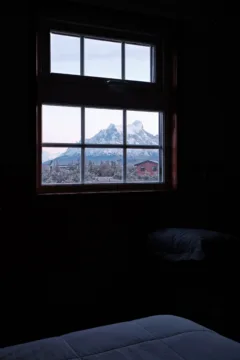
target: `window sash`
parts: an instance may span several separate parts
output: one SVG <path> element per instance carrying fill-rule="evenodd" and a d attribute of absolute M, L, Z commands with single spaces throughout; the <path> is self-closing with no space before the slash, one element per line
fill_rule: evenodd
<path fill-rule="evenodd" d="M 123 144 L 91 144 L 81 143 L 77 144 L 69 143 L 42 143 L 42 126 L 41 105 L 46 105 L 45 101 L 43 104 L 41 102 L 37 108 L 37 185 L 38 189 L 41 189 L 47 192 L 56 192 L 54 185 L 47 186 L 41 184 L 41 151 L 42 147 L 62 147 L 89 148 L 123 148 L 123 174 L 125 180 L 126 176 L 126 168 L 125 164 L 126 160 L 126 153 L 128 148 L 135 149 L 154 149 L 159 150 L 159 161 L 162 165 L 162 171 L 161 178 L 165 181 L 162 183 L 158 183 L 160 189 L 164 184 L 164 188 L 169 188 L 171 181 L 171 135 L 171 130 L 168 111 L 164 111 L 160 110 L 159 117 L 159 134 L 162 134 L 162 141 L 157 145 L 134 145 L 126 143 L 126 110 L 147 110 L 154 111 L 151 106 L 149 109 L 130 108 L 126 109 L 119 108 L 123 111 Z M 61 193 L 63 186 L 68 191 L 72 192 L 76 192 L 77 190 L 76 186 L 81 186 L 78 190 L 79 192 L 86 191 L 93 191 L 93 187 L 89 189 L 88 185 L 73 185 L 73 189 L 70 191 L 69 186 L 67 185 L 57 185 L 57 187 L 61 187 Z M 84 139 L 85 133 L 85 127 L 84 106 L 81 106 L 82 111 L 81 118 L 81 139 Z M 84 164 L 85 160 L 84 155 L 84 151 L 81 151 L 81 173 L 84 174 Z M 130 187 L 126 186 L 126 190 L 135 189 L 136 184 L 125 183 L 121 185 L 132 185 Z M 152 187 L 153 184 L 145 183 L 146 187 L 146 190 L 156 189 L 156 186 Z M 96 186 L 96 191 L 102 191 L 101 185 L 91 184 L 91 186 Z M 48 102 L 48 105 L 65 105 L 62 101 L 53 104 Z M 116 190 L 111 184 L 107 184 L 110 186 L 109 191 Z M 143 188 L 138 186 L 137 189 L 143 190 Z M 125 189 L 121 187 L 121 191 Z M 162 120 L 160 121 L 161 116 L 162 116 Z M 111 108 L 108 105 L 107 108 Z M 104 186 L 103 190 L 106 190 Z"/>
<path fill-rule="evenodd" d="M 102 148 L 117 149 L 123 149 L 123 184 L 130 184 L 126 182 L 127 156 L 127 149 L 147 149 L 158 150 L 159 165 L 161 161 L 162 166 L 158 168 L 158 174 L 159 180 L 155 183 L 164 183 L 165 181 L 163 176 L 164 172 L 164 167 L 165 165 L 163 159 L 164 159 L 163 152 L 164 150 L 163 145 L 165 134 L 164 136 L 163 130 L 164 114 L 161 112 L 159 112 L 158 117 L 159 141 L 159 145 L 136 145 L 127 143 L 127 111 L 130 109 L 121 109 L 123 112 L 123 144 L 107 144 L 85 143 L 85 107 L 81 107 L 81 143 L 66 143 L 42 142 L 42 137 L 40 140 L 41 145 L 41 149 L 49 147 L 54 148 L 77 148 L 81 149 L 81 183 L 84 184 L 85 162 L 85 149 L 93 148 L 98 149 Z M 39 172 L 42 173 L 42 161 L 40 161 L 39 168 Z M 40 131 L 40 137 L 43 135 Z M 41 186 L 44 186 L 41 181 Z M 42 122 L 42 116 L 41 118 L 41 124 Z M 41 159 L 41 157 L 38 158 Z"/>
<path fill-rule="evenodd" d="M 83 38 L 90 38 L 98 40 L 113 41 L 122 42 L 122 60 L 125 53 L 125 47 L 123 43 L 147 46 L 151 46 L 151 50 L 150 54 L 151 60 L 151 66 L 150 70 L 152 82 L 146 84 L 152 84 L 156 83 L 163 91 L 164 75 L 164 64 L 165 58 L 163 40 L 155 36 L 151 35 L 134 33 L 134 32 L 129 33 L 123 31 L 106 29 L 68 23 L 48 20 L 40 23 L 38 40 L 39 54 L 39 73 L 46 75 L 50 74 L 51 51 L 50 42 L 50 34 L 51 32 L 64 35 L 75 36 L 81 38 L 80 45 L 81 49 L 80 53 L 81 61 L 81 74 L 83 74 L 83 68 L 84 51 Z M 122 72 L 124 76 L 125 71 L 124 60 L 122 63 Z M 130 82 L 140 83 L 142 81 L 127 80 Z M 156 67 L 156 59 L 161 66 Z M 86 76 L 79 75 L 75 75 L 76 77 L 81 78 Z"/>
<path fill-rule="evenodd" d="M 80 74 L 74 76 L 80 77 L 89 76 L 85 74 L 85 67 L 86 62 L 85 55 L 85 40 L 91 39 L 89 40 L 103 41 L 121 44 L 121 54 L 120 58 L 121 62 L 121 79 L 115 78 L 110 78 L 103 76 L 97 76 L 97 78 L 100 78 L 108 80 L 111 79 L 113 80 L 135 82 L 140 83 L 138 82 L 149 83 L 155 83 L 156 75 L 156 70 L 155 66 L 156 62 L 155 58 L 156 56 L 156 52 L 155 45 L 148 43 L 142 43 L 130 41 L 126 41 L 118 40 L 110 38 L 103 38 L 94 36 L 84 35 L 78 35 L 70 33 L 64 33 L 61 31 L 52 30 L 47 36 L 51 37 L 52 34 L 63 36 L 75 37 L 79 39 L 79 50 L 80 48 L 79 66 Z M 146 81 L 126 79 L 126 45 L 134 45 L 146 47 L 149 47 L 150 51 L 150 81 Z M 51 71 L 51 51 L 48 54 L 47 65 L 45 69 L 44 73 L 49 74 L 61 74 L 57 72 Z M 50 38 L 48 38 L 49 48 L 51 49 Z M 89 77 L 96 77 L 90 75 Z M 68 75 L 67 72 L 65 75 Z"/>

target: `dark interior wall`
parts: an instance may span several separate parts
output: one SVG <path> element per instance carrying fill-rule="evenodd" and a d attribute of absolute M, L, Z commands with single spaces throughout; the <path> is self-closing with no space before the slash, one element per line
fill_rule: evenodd
<path fill-rule="evenodd" d="M 240 193 L 239 182 L 240 178 L 239 167 L 239 93 L 238 86 L 240 77 L 239 68 L 239 64 L 240 58 L 238 46 L 239 28 L 239 16 L 235 15 L 229 16 L 227 13 L 216 22 L 216 47 L 218 51 L 216 59 L 217 65 L 217 71 L 215 72 L 216 84 L 215 88 L 217 96 L 216 102 L 217 113 L 220 118 L 224 118 L 224 132 L 223 143 L 225 155 L 224 160 L 224 188 L 226 200 L 227 218 L 231 228 L 235 229 L 239 234 L 239 213 Z M 223 38 L 225 40 L 223 45 Z"/>
<path fill-rule="evenodd" d="M 13 243 L 9 243 L 10 249 L 13 245 L 17 250 L 11 258 L 8 267 L 24 269 L 28 267 L 47 270 L 53 267 L 64 270 L 68 267 L 78 269 L 79 263 L 78 256 L 84 259 L 84 248 L 89 249 L 91 256 L 86 252 L 86 262 L 93 258 L 92 267 L 95 261 L 94 254 L 98 256 L 102 249 L 103 254 L 108 253 L 111 260 L 110 248 L 118 255 L 120 263 L 123 255 L 128 256 L 130 244 L 129 239 L 134 233 L 136 242 L 139 238 L 138 233 L 142 234 L 144 230 L 155 226 L 156 223 L 169 224 L 173 223 L 175 208 L 173 201 L 175 194 L 114 194 L 110 195 L 58 196 L 35 197 L 35 155 L 36 151 L 35 138 L 36 131 L 35 120 L 35 99 L 37 95 L 35 85 L 35 29 L 37 25 L 33 20 L 28 23 L 16 19 L 14 24 L 13 33 L 19 28 L 21 47 L 18 54 L 18 67 L 19 71 L 15 70 L 14 92 L 18 94 L 14 98 L 14 106 L 8 105 L 8 114 L 15 122 L 8 121 L 6 125 L 7 132 L 11 137 L 12 147 L 6 142 L 8 156 L 3 159 L 5 167 L 2 200 L 4 209 L 3 213 L 4 223 L 9 237 Z M 135 17 L 126 14 L 124 23 L 120 24 L 123 28 L 127 26 L 133 27 L 135 22 L 146 28 L 143 21 L 144 17 Z M 9 60 L 8 65 L 12 72 L 16 59 L 15 50 L 8 46 Z M 102 16 L 97 21 L 109 20 L 108 13 L 104 10 Z M 151 31 L 157 30 L 157 23 L 151 27 Z M 115 246 L 111 245 L 117 236 L 120 241 L 114 241 Z M 92 16 L 97 18 L 97 13 L 92 11 Z M 89 15 L 85 15 L 85 21 L 89 20 Z M 38 248 L 34 245 L 39 238 Z M 17 240 L 20 236 L 24 239 L 20 242 Z M 66 252 L 69 256 L 63 262 Z M 55 247 L 55 242 L 62 245 Z M 52 255 L 57 250 L 58 255 Z M 11 90 L 9 96 L 12 100 Z M 33 254 L 28 250 L 33 249 Z M 26 246 L 23 252 L 24 242 Z M 79 248 L 82 248 L 79 256 Z M 108 246 L 104 245 L 107 240 Z M 164 22 L 166 28 L 168 23 Z M 122 271 L 120 265 L 118 270 Z M 117 271 L 117 261 L 115 267 Z"/>
<path fill-rule="evenodd" d="M 145 232 L 157 224 L 164 226 L 173 224 L 175 209 L 174 202 L 175 194 L 165 193 L 81 195 L 73 196 L 48 196 L 36 197 L 35 192 L 35 156 L 36 152 L 35 137 L 36 132 L 35 117 L 35 102 L 37 94 L 35 80 L 35 24 L 33 19 L 26 22 L 16 18 L 9 32 L 9 38 L 14 38 L 17 31 L 19 45 L 16 69 L 16 50 L 6 39 L 7 59 L 4 70 L 12 75 L 10 83 L 8 78 L 5 85 L 6 99 L 5 103 L 7 119 L 4 123 L 4 129 L 7 136 L 3 140 L 3 170 L 1 200 L 1 225 L 4 236 L 1 287 L 3 295 L 1 307 L 4 335 L 1 340 L 2 345 L 20 342 L 73 330 L 79 327 L 95 326 L 101 323 L 122 320 L 118 309 L 121 304 L 126 304 L 127 298 L 119 299 L 119 289 L 124 288 L 128 293 L 144 271 L 144 260 L 141 250 Z M 59 324 L 59 310 L 63 321 Z M 14 323 L 14 329 L 9 327 L 9 323 Z M 25 330 L 21 327 L 24 322 Z"/>
<path fill-rule="evenodd" d="M 104 243 L 116 237 L 120 238 L 118 253 L 128 254 L 129 245 L 127 233 L 132 234 L 143 233 L 144 229 L 154 227 L 156 223 L 167 224 L 172 224 L 175 208 L 172 204 L 176 194 L 155 194 L 151 193 L 137 194 L 127 194 L 68 196 L 43 196 L 39 197 L 35 195 L 35 157 L 36 151 L 35 136 L 36 132 L 35 117 L 35 101 L 37 94 L 35 79 L 35 29 L 37 25 L 34 21 L 24 22 L 16 18 L 13 28 L 13 35 L 18 28 L 21 46 L 18 51 L 18 67 L 14 65 L 16 61 L 15 50 L 6 42 L 8 53 L 8 62 L 5 67 L 14 75 L 14 96 L 9 88 L 9 103 L 7 107 L 8 118 L 15 121 L 6 120 L 6 133 L 10 135 L 12 147 L 9 143 L 9 139 L 5 139 L 8 156 L 3 156 L 4 170 L 3 175 L 2 208 L 3 225 L 10 239 L 9 250 L 14 246 L 16 250 L 9 260 L 8 265 L 9 270 L 19 268 L 24 269 L 30 266 L 30 268 L 47 270 L 55 266 L 65 271 L 66 265 L 78 269 L 79 263 L 77 259 L 78 250 L 84 243 L 81 253 L 81 259 L 84 259 L 84 248 L 89 248 L 92 254 L 101 252 L 101 244 L 103 245 L 102 252 L 105 253 Z M 126 14 L 125 19 L 126 25 L 122 23 L 121 27 L 129 26 L 133 27 L 135 20 L 138 25 L 143 22 L 141 17 L 134 17 Z M 58 249 L 58 256 L 53 256 L 49 248 L 51 242 L 63 243 Z M 70 253 L 68 260 L 62 261 L 62 257 L 65 257 L 66 252 Z M 110 18 L 104 9 L 104 20 Z M 39 239 L 38 247 L 35 246 L 35 239 Z M 77 257 L 72 260 L 70 254 Z M 153 28 L 157 29 L 157 22 Z M 21 243 L 17 240 L 21 236 Z M 84 20 L 89 19 L 87 14 Z M 96 11 L 93 16 L 97 18 Z M 136 234 L 135 239 L 139 238 Z M 14 98 L 14 107 L 12 104 Z M 12 69 L 16 69 L 14 73 Z"/>
<path fill-rule="evenodd" d="M 214 163 L 214 147 L 211 141 L 216 141 L 211 136 L 212 129 L 214 128 L 214 119 L 209 113 L 210 79 L 209 48 L 208 38 L 209 36 L 209 30 L 208 23 L 188 21 L 181 28 L 178 35 L 179 53 L 179 69 L 178 73 L 179 79 L 178 102 L 178 121 L 179 127 L 178 150 L 179 163 L 178 172 L 179 186 L 178 190 L 179 196 L 179 205 L 182 206 L 182 216 L 185 221 L 191 223 L 196 226 L 207 225 L 211 226 L 211 221 L 206 204 L 208 201 L 208 194 L 211 190 L 210 185 L 209 172 L 211 159 Z"/>
<path fill-rule="evenodd" d="M 208 26 L 194 27 L 190 22 L 175 24 L 169 22 L 173 28 L 177 28 L 179 53 L 179 157 L 179 194 L 135 194 L 115 195 L 53 196 L 39 198 L 35 196 L 35 100 L 34 83 L 35 65 L 35 38 L 34 34 L 36 25 L 33 20 L 28 23 L 15 20 L 14 34 L 16 29 L 20 29 L 21 47 L 18 58 L 18 68 L 14 65 L 16 60 L 15 51 L 6 43 L 9 55 L 8 63 L 6 68 L 15 69 L 14 96 L 15 107 L 11 105 L 13 97 L 8 85 L 10 102 L 7 110 L 10 118 L 14 118 L 14 127 L 12 121 L 6 122 L 6 132 L 10 134 L 12 147 L 6 138 L 7 155 L 3 157 L 4 166 L 2 202 L 4 210 L 3 215 L 8 232 L 23 233 L 25 239 L 35 237 L 35 232 L 39 233 L 43 232 L 47 238 L 46 229 L 50 225 L 64 242 L 68 233 L 75 233 L 88 234 L 88 241 L 91 232 L 98 232 L 98 245 L 101 240 L 101 230 L 111 238 L 116 226 L 119 230 L 128 229 L 137 234 L 140 219 L 144 219 L 142 226 L 146 228 L 154 227 L 156 223 L 166 224 L 190 225 L 195 222 L 201 224 L 197 212 L 191 211 L 199 208 L 195 201 L 195 197 L 210 190 L 216 192 L 216 186 L 220 183 L 214 181 L 214 176 L 218 177 L 212 169 L 219 171 L 218 161 L 223 155 L 219 156 L 220 146 L 223 134 L 222 123 L 215 119 L 214 113 L 215 109 L 209 94 L 209 50 L 211 46 L 210 41 L 206 41 L 209 36 Z M 188 196 L 190 211 L 183 211 L 181 200 L 178 196 L 183 196 Z M 104 223 L 104 230 L 91 225 Z M 50 257 L 45 263 L 52 263 L 56 259 Z M 73 236 L 68 238 L 77 244 L 77 240 Z M 181 209 L 181 216 L 174 216 Z M 13 219 L 17 226 L 11 226 Z M 17 243 L 20 252 L 22 244 Z M 211 102 L 211 112 L 207 109 Z M 159 18 L 159 24 L 165 21 Z M 154 22 L 156 30 L 158 22 Z M 29 255 L 32 263 L 34 258 Z M 138 16 L 136 22 L 141 22 Z M 47 250 L 44 256 L 48 256 Z M 131 25 L 133 19 L 131 14 Z M 216 133 L 216 122 L 218 129 Z M 212 146 L 212 142 L 217 145 Z"/>
<path fill-rule="evenodd" d="M 178 100 L 179 106 L 179 155 L 180 159 L 179 174 L 179 192 L 180 198 L 179 205 L 183 201 L 185 205 L 184 217 L 195 224 L 199 219 L 209 227 L 239 234 L 237 215 L 236 209 L 239 203 L 239 183 L 238 156 L 239 152 L 238 145 L 237 97 L 236 86 L 239 76 L 238 66 L 239 58 L 236 45 L 238 31 L 236 18 L 221 14 L 215 14 L 200 22 L 196 20 L 189 28 L 185 26 L 179 41 L 180 45 L 179 75 L 180 87 Z"/>
<path fill-rule="evenodd" d="M 7 317 L 13 318 L 13 308 L 9 305 L 12 300 L 18 298 L 18 306 L 15 306 L 15 313 L 33 314 L 39 318 L 39 311 L 26 309 L 26 305 L 37 308 L 40 301 L 44 309 L 48 307 L 53 315 L 58 312 L 58 304 L 62 302 L 87 304 L 100 302 L 105 289 L 123 286 L 131 268 L 136 266 L 133 258 L 143 259 L 138 245 L 142 243 L 144 232 L 156 226 L 204 226 L 229 229 L 230 225 L 236 226 L 234 211 L 225 207 L 230 201 L 228 197 L 228 188 L 232 182 L 237 183 L 237 177 L 231 166 L 236 166 L 237 147 L 230 142 L 230 131 L 226 133 L 226 117 L 219 104 L 219 90 L 221 83 L 216 65 L 218 60 L 217 31 L 214 25 L 198 27 L 189 22 L 178 26 L 179 68 L 179 189 L 177 193 L 92 195 L 76 196 L 50 196 L 36 197 L 34 188 L 35 168 L 35 86 L 34 78 L 35 68 L 35 25 L 32 20 L 28 23 L 16 19 L 9 37 L 14 38 L 17 31 L 21 47 L 18 52 L 16 69 L 16 52 L 6 39 L 7 58 L 5 69 L 14 76 L 10 86 L 6 80 L 6 112 L 8 116 L 5 124 L 7 137 L 4 146 L 8 151 L 2 158 L 4 168 L 2 190 L 2 213 L 1 218 L 4 237 L 3 282 L 5 304 L 4 311 Z M 231 161 L 226 168 L 223 162 L 226 157 L 223 142 L 232 145 Z M 80 272 L 76 282 L 70 282 L 72 278 L 61 274 Z M 69 306 L 61 306 L 61 317 L 72 312 Z M 48 329 L 52 329 L 53 318 L 46 314 L 44 320 L 48 319 Z M 19 341 L 20 328 L 16 327 L 15 341 Z M 48 333 L 37 333 L 36 327 L 31 336 L 41 336 Z M 21 335 L 24 340 L 29 338 L 29 334 Z M 101 308 L 94 312 L 99 316 Z M 11 332 L 6 332 L 6 339 L 10 336 Z M 144 270 L 144 261 L 141 267 L 140 271 Z M 232 47 L 229 43 L 229 55 Z M 72 290 L 66 293 L 66 287 Z M 71 330 L 66 324 L 66 331 Z M 60 326 L 58 332 L 64 329 Z"/>
<path fill-rule="evenodd" d="M 234 106 L 237 100 L 237 93 L 231 90 L 236 75 L 237 61 L 235 42 L 236 40 L 234 22 L 229 19 L 226 27 L 229 35 L 228 40 L 225 44 L 225 50 L 221 57 L 222 39 L 220 32 L 221 20 L 205 22 L 201 27 L 188 21 L 177 27 L 179 54 L 179 92 L 178 96 L 179 120 L 179 151 L 178 155 L 179 165 L 179 196 L 187 196 L 193 207 L 188 213 L 189 216 L 192 209 L 198 207 L 195 196 L 205 200 L 207 195 L 211 206 L 211 196 L 216 197 L 225 196 L 233 183 L 237 194 L 236 184 L 238 180 L 237 161 L 237 110 Z M 125 211 L 129 211 L 133 219 L 138 220 L 140 215 L 146 213 L 150 223 L 152 219 L 158 219 L 158 213 L 149 211 L 153 200 L 155 204 L 160 204 L 159 209 L 162 219 L 170 219 L 169 212 L 162 211 L 166 207 L 173 210 L 178 204 L 171 202 L 175 195 L 165 194 L 147 194 L 117 195 L 85 196 L 72 199 L 72 197 L 47 198 L 35 199 L 35 108 L 34 102 L 36 94 L 34 78 L 35 68 L 35 38 L 34 34 L 36 24 L 32 21 L 27 23 L 16 19 L 12 31 L 15 35 L 16 29 L 20 29 L 19 36 L 21 43 L 21 47 L 18 51 L 18 66 L 16 67 L 16 52 L 7 39 L 5 45 L 8 55 L 6 59 L 5 69 L 12 75 L 14 86 L 10 86 L 7 78 L 5 89 L 7 95 L 5 104 L 8 116 L 4 126 L 9 137 L 3 139 L 8 155 L 4 155 L 1 160 L 4 165 L 2 191 L 2 216 L 6 216 L 12 222 L 11 216 L 19 222 L 21 227 L 25 230 L 25 223 L 30 215 L 35 218 L 35 211 L 41 212 L 35 219 L 41 224 L 41 216 L 45 217 L 43 209 L 46 203 L 46 214 L 49 210 L 49 203 L 67 207 L 71 211 L 71 203 L 78 210 L 72 218 L 79 219 L 81 213 L 86 224 L 85 219 L 100 219 L 104 212 L 98 210 L 103 206 L 109 210 L 112 219 L 117 214 L 114 220 L 123 226 L 121 207 L 126 205 Z M 222 91 L 223 84 L 226 79 L 224 70 L 227 66 L 228 72 L 228 91 Z M 16 231 L 17 227 L 13 228 L 9 226 L 7 231 Z M 137 205 L 132 212 L 131 206 L 133 203 Z M 64 213 L 61 208 L 53 211 Z M 132 221 L 125 217 L 128 224 Z M 34 222 L 31 231 L 35 231 Z"/>

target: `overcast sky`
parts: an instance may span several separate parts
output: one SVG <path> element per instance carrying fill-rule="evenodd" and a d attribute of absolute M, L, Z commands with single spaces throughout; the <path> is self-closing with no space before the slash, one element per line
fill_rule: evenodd
<path fill-rule="evenodd" d="M 79 141 L 81 136 L 81 113 L 80 108 L 72 107 L 43 106 L 43 142 L 71 142 L 75 143 Z M 121 43 L 116 42 L 93 40 L 95 39 L 84 39 L 84 46 L 85 51 L 84 72 L 85 75 L 121 79 Z M 74 37 L 51 34 L 51 72 L 80 75 L 80 38 Z M 126 44 L 125 53 L 125 69 L 126 79 L 133 80 L 150 81 L 150 47 Z M 118 110 L 86 109 L 85 137 L 89 138 L 93 136 L 102 129 L 107 128 L 112 123 L 118 125 L 122 125 L 122 111 Z M 142 122 L 145 130 L 155 135 L 158 134 L 158 114 L 146 112 L 132 112 L 127 113 L 127 119 L 128 125 L 138 119 Z"/>

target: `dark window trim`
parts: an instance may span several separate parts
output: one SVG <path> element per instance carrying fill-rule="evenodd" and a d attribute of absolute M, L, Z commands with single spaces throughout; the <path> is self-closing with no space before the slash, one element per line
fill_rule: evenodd
<path fill-rule="evenodd" d="M 86 76 L 54 74 L 50 74 L 48 75 L 39 75 L 38 80 L 38 99 L 40 103 L 59 104 L 74 106 L 89 106 L 98 107 L 123 108 L 158 111 L 168 111 L 169 103 L 167 94 L 161 91 L 157 84 L 150 83 L 146 83 L 131 81 L 125 82 L 114 80 L 109 82 L 109 79 L 101 78 L 95 78 Z"/>
<path fill-rule="evenodd" d="M 66 26 L 79 26 L 79 24 L 87 28 L 94 26 L 95 28 L 110 31 L 117 31 L 118 33 L 123 32 L 130 35 L 134 32 L 136 34 L 150 36 L 155 36 L 159 32 L 167 36 L 170 32 L 174 32 L 176 25 L 176 21 L 168 20 L 163 17 L 161 18 L 150 15 L 142 14 L 132 14 L 123 10 L 117 10 L 105 8 L 101 6 L 95 6 L 84 4 L 75 4 L 75 6 L 68 5 L 68 12 L 66 9 L 60 2 L 57 10 L 57 16 L 55 11 L 51 12 L 49 6 L 46 10 L 39 11 L 40 19 L 44 19 L 44 21 L 66 24 Z"/>
<path fill-rule="evenodd" d="M 112 183 L 108 184 L 108 183 L 97 184 L 63 185 L 52 185 L 46 186 L 48 185 L 41 186 L 38 190 L 38 194 L 69 194 L 93 193 L 110 192 L 108 193 L 117 192 L 138 192 L 163 191 L 167 191 L 172 190 L 171 184 L 165 183 L 164 184 L 158 183 L 149 183 L 129 183 L 125 184 L 121 183 Z"/>
<path fill-rule="evenodd" d="M 110 91 L 106 83 L 109 79 L 70 75 L 54 74 L 49 73 L 50 69 L 50 29 L 60 30 L 73 33 L 75 30 L 77 35 L 85 33 L 83 29 L 88 29 L 88 34 L 90 34 L 89 26 L 82 27 L 81 25 L 59 21 L 50 22 L 50 27 L 49 20 L 40 24 L 38 35 L 38 41 L 37 46 L 39 55 L 38 64 L 38 92 L 37 117 L 37 193 L 78 193 L 91 192 L 150 191 L 168 190 L 172 189 L 172 130 L 173 124 L 171 120 L 173 116 L 173 102 L 170 98 L 172 73 L 173 69 L 172 67 L 171 46 L 168 42 L 168 37 L 159 39 L 155 36 L 151 35 L 146 36 L 124 31 L 120 32 L 116 30 L 102 29 L 95 27 L 91 33 L 96 37 L 102 37 L 105 33 L 108 38 L 115 37 L 118 32 L 118 38 L 127 42 L 134 42 L 139 43 L 138 39 L 141 39 L 140 43 L 144 42 L 148 39 L 147 43 L 156 45 L 155 51 L 159 61 L 161 58 L 161 66 L 157 66 L 156 79 L 156 83 L 146 83 L 131 81 L 123 82 L 114 80 L 116 85 L 125 89 L 121 94 Z M 141 111 L 142 110 L 164 112 L 163 131 L 164 136 L 163 143 L 163 151 L 161 151 L 163 159 L 163 173 L 164 183 L 140 183 L 99 184 L 61 185 L 53 186 L 41 185 L 41 147 L 41 106 L 42 104 L 65 105 L 88 107 L 116 108 Z M 97 102 L 97 93 L 105 91 L 107 101 L 101 101 Z M 84 90 L 84 97 L 79 97 L 79 91 L 83 86 L 85 83 L 85 89 L 89 89 L 89 93 Z M 92 89 L 95 89 L 95 94 L 92 94 Z"/>

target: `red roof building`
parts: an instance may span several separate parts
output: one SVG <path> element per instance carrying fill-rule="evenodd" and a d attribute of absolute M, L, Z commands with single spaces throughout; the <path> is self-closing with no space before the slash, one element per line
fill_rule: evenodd
<path fill-rule="evenodd" d="M 134 165 L 136 168 L 137 175 L 142 176 L 146 174 L 146 173 L 152 176 L 158 174 L 158 162 L 150 160 L 146 160 L 146 161 L 141 162 Z"/>

